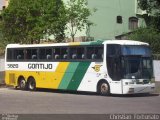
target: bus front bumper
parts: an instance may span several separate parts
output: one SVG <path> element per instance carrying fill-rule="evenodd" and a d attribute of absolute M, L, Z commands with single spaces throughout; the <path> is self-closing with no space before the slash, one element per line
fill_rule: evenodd
<path fill-rule="evenodd" d="M 147 84 L 140 84 L 126 85 L 123 86 L 123 94 L 131 94 L 146 93 L 153 93 L 155 90 L 155 83 L 151 83 Z"/>

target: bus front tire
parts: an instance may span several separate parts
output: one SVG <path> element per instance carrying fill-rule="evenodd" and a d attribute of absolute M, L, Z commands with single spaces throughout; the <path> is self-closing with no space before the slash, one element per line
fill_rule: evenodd
<path fill-rule="evenodd" d="M 37 90 L 36 89 L 36 83 L 34 79 L 35 78 L 30 78 L 28 81 L 28 90 L 33 91 Z"/>
<path fill-rule="evenodd" d="M 110 89 L 109 84 L 105 81 L 103 81 L 99 83 L 98 86 L 98 93 L 103 96 L 107 96 L 110 95 Z"/>

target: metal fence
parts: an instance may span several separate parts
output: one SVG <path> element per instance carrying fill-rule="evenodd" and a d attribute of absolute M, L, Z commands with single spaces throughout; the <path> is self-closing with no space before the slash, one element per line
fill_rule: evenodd
<path fill-rule="evenodd" d="M 160 81 L 160 60 L 154 60 L 154 72 L 156 81 Z M 3 58 L 0 58 L 0 83 L 3 83 L 4 81 L 4 67 L 5 63 Z"/>

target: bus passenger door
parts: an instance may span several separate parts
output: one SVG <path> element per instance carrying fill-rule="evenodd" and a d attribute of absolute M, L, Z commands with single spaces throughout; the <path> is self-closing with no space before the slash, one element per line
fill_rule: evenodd
<path fill-rule="evenodd" d="M 120 94 L 122 94 L 122 84 L 121 80 L 122 76 L 121 66 L 121 62 L 120 58 L 112 57 L 114 58 L 108 58 L 107 65 L 108 63 L 107 67 L 108 69 L 108 73 L 110 77 L 112 80 L 111 85 L 110 83 L 111 87 L 111 93 Z"/>

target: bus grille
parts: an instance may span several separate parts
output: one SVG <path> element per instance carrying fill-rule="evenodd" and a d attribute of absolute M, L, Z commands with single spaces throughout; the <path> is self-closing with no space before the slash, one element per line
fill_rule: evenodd
<path fill-rule="evenodd" d="M 11 73 L 10 75 L 9 73 L 9 84 L 15 84 L 15 74 Z"/>

